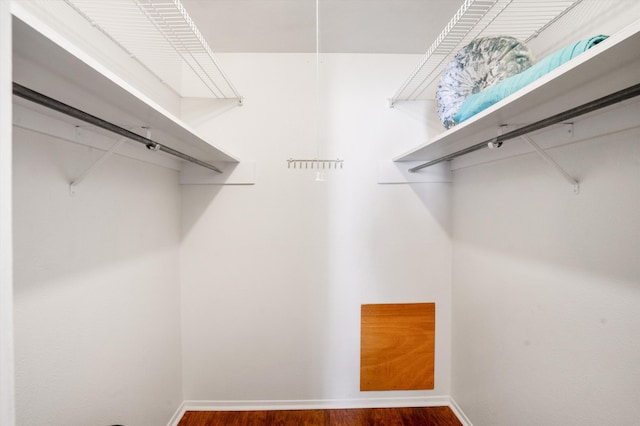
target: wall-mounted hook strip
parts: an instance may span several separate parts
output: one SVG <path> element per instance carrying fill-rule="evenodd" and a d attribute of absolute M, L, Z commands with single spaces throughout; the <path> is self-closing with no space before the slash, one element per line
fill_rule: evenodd
<path fill-rule="evenodd" d="M 338 159 L 333 160 L 325 159 L 297 159 L 289 158 L 287 161 L 287 168 L 314 169 L 339 169 L 337 168 L 343 169 L 344 160 Z"/>

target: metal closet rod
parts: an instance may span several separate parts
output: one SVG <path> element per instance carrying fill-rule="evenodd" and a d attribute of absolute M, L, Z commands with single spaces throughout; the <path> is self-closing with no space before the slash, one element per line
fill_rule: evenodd
<path fill-rule="evenodd" d="M 606 107 L 640 95 L 640 83 L 629 87 L 554 115 L 533 123 L 503 134 L 468 147 L 459 151 L 433 160 L 409 169 L 410 172 L 415 172 L 427 167 L 485 148 L 491 144 L 499 146 L 504 142 L 550 126 Z"/>
<path fill-rule="evenodd" d="M 219 173 L 223 173 L 220 169 L 213 165 L 171 148 L 158 143 L 148 138 L 139 135 L 126 129 L 85 112 L 35 91 L 21 85 L 17 83 L 13 82 L 13 94 L 51 109 L 91 124 L 129 139 L 145 145 L 149 150 L 156 151 L 161 151 L 190 162 L 214 171 Z"/>

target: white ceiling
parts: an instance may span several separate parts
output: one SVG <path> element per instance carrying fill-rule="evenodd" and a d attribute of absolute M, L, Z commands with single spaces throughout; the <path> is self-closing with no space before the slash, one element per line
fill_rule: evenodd
<path fill-rule="evenodd" d="M 319 0 L 320 53 L 424 53 L 461 5 L 464 0 Z M 214 52 L 316 52 L 316 0 L 181 0 L 185 7 Z"/>

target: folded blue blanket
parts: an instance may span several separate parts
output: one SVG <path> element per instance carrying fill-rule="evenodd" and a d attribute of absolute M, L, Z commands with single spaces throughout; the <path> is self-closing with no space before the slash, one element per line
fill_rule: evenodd
<path fill-rule="evenodd" d="M 534 81 L 566 62 L 584 52 L 607 38 L 605 35 L 599 35 L 578 42 L 564 48 L 549 55 L 528 69 L 520 73 L 506 79 L 482 91 L 467 97 L 454 117 L 455 123 L 460 123 L 466 120 Z"/>

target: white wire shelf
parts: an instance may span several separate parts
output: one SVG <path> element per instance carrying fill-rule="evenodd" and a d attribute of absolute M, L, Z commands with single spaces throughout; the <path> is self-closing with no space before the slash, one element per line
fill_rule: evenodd
<path fill-rule="evenodd" d="M 477 37 L 508 35 L 527 42 L 534 38 L 547 27 L 583 1 L 581 0 L 466 0 L 430 47 L 414 71 L 390 100 L 390 107 L 399 101 L 434 99 L 439 78 L 451 58 L 463 47 Z"/>
<path fill-rule="evenodd" d="M 211 97 L 218 99 L 237 99 L 240 103 L 242 98 L 216 60 L 210 48 L 182 4 L 179 0 L 111 0 L 107 1 L 85 0 L 64 0 L 64 2 L 114 42 L 129 55 L 181 96 L 185 96 L 185 73 L 195 76 L 196 85 Z"/>

